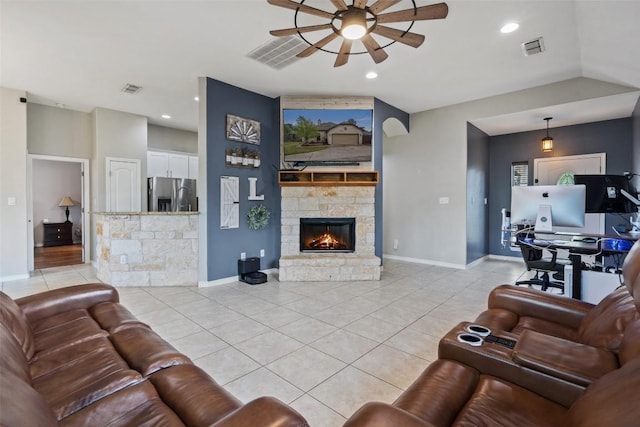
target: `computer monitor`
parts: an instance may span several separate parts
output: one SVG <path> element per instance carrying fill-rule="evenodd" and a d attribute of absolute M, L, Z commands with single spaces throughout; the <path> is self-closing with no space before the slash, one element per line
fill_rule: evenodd
<path fill-rule="evenodd" d="M 535 224 L 535 231 L 551 232 L 553 226 L 574 227 L 585 227 L 585 197 L 586 189 L 585 185 L 543 185 L 539 186 L 512 186 L 511 203 L 511 224 Z"/>
<path fill-rule="evenodd" d="M 630 186 L 628 177 L 620 175 L 574 175 L 575 184 L 584 184 L 586 187 L 586 207 L 585 211 L 588 213 L 634 213 L 637 209 L 631 201 L 631 200 L 623 195 L 624 190 L 629 194 L 634 195 L 635 191 Z"/>

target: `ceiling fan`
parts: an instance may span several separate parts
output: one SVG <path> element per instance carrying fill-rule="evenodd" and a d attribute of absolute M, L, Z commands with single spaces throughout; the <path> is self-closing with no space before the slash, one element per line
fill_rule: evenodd
<path fill-rule="evenodd" d="M 424 42 L 425 36 L 409 31 L 413 25 L 414 21 L 420 20 L 443 19 L 448 15 L 448 7 L 446 3 L 440 3 L 417 7 L 414 0 L 411 1 L 413 8 L 385 13 L 381 13 L 403 0 L 377 0 L 367 7 L 368 0 L 354 0 L 350 6 L 343 0 L 329 0 L 336 8 L 335 12 L 329 12 L 303 4 L 305 0 L 298 2 L 291 0 L 267 0 L 269 4 L 295 10 L 294 25 L 296 27 L 270 31 L 271 35 L 279 37 L 298 34 L 310 46 L 296 56 L 301 57 L 307 57 L 320 50 L 338 55 L 333 67 L 337 67 L 347 64 L 350 55 L 368 53 L 377 64 L 383 61 L 389 56 L 383 49 L 394 43 L 399 42 L 417 48 Z M 322 24 L 305 26 L 297 26 L 298 13 L 304 13 L 326 19 L 330 22 Z M 332 30 L 329 34 L 315 43 L 308 41 L 302 34 L 322 30 Z M 325 49 L 326 45 L 339 37 L 344 38 L 338 52 Z M 411 22 L 406 30 L 389 27 L 381 24 L 396 23 L 400 22 Z M 366 50 L 361 52 L 351 52 L 354 40 L 360 40 L 364 46 Z M 371 34 L 392 40 L 381 47 Z"/>

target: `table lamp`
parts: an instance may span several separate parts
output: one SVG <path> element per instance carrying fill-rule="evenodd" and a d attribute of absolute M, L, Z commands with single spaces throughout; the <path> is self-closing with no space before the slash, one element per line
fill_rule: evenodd
<path fill-rule="evenodd" d="M 74 202 L 72 200 L 69 196 L 64 196 L 62 200 L 60 201 L 59 206 L 60 207 L 65 207 L 66 220 L 65 223 L 69 223 L 69 206 L 74 206 Z"/>

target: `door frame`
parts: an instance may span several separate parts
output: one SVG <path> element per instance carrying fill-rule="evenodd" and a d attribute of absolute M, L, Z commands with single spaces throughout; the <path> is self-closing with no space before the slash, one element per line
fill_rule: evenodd
<path fill-rule="evenodd" d="M 33 160 L 42 160 L 72 163 L 79 163 L 81 167 L 82 204 L 81 209 L 82 243 L 82 261 L 86 264 L 91 262 L 89 251 L 91 244 L 90 222 L 89 214 L 90 210 L 88 204 L 90 200 L 90 163 L 89 159 L 48 155 L 28 154 L 27 157 L 27 220 L 28 224 L 27 243 L 27 249 L 28 271 L 34 271 L 34 250 L 35 246 L 34 237 L 33 208 Z"/>

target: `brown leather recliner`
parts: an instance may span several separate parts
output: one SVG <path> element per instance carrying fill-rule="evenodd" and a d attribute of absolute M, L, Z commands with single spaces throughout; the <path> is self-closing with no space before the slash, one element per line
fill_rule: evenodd
<path fill-rule="evenodd" d="M 508 285 L 499 286 L 489 294 L 488 309 L 479 315 L 474 322 L 495 330 L 507 331 L 517 335 L 526 329 L 617 352 L 625 329 L 629 324 L 640 317 L 637 303 L 632 297 L 631 292 L 640 293 L 640 241 L 635 243 L 625 259 L 623 266 L 623 279 L 626 286 L 622 286 L 607 296 L 597 305 L 535 290 Z"/>
<path fill-rule="evenodd" d="M 493 292 L 489 310 L 481 315 L 475 322 L 489 327 L 499 335 L 515 340 L 514 352 L 501 350 L 494 344 L 487 344 L 482 351 L 456 343 L 456 327 L 440 343 L 440 359 L 430 365 L 421 375 L 392 405 L 376 402 L 366 404 L 347 421 L 345 427 L 366 427 L 518 426 L 598 427 L 603 426 L 632 427 L 640 425 L 640 407 L 637 403 L 640 382 L 640 243 L 636 243 L 623 265 L 625 285 L 596 306 L 540 292 L 510 287 L 502 287 Z M 461 361 L 444 358 L 459 356 Z M 582 357 L 572 363 L 572 356 Z M 549 362 L 545 359 L 558 358 Z"/>
<path fill-rule="evenodd" d="M 640 407 L 637 403 L 637 395 L 640 388 L 640 358 L 636 356 L 621 367 L 597 380 L 568 408 L 518 385 L 493 376 L 485 375 L 470 367 L 455 361 L 440 359 L 430 365 L 412 386 L 401 395 L 393 405 L 376 402 L 368 403 L 358 410 L 343 426 L 348 427 L 432 427 L 459 426 L 480 427 L 484 426 L 521 427 L 600 427 L 604 426 L 637 427 L 640 419 Z"/>

